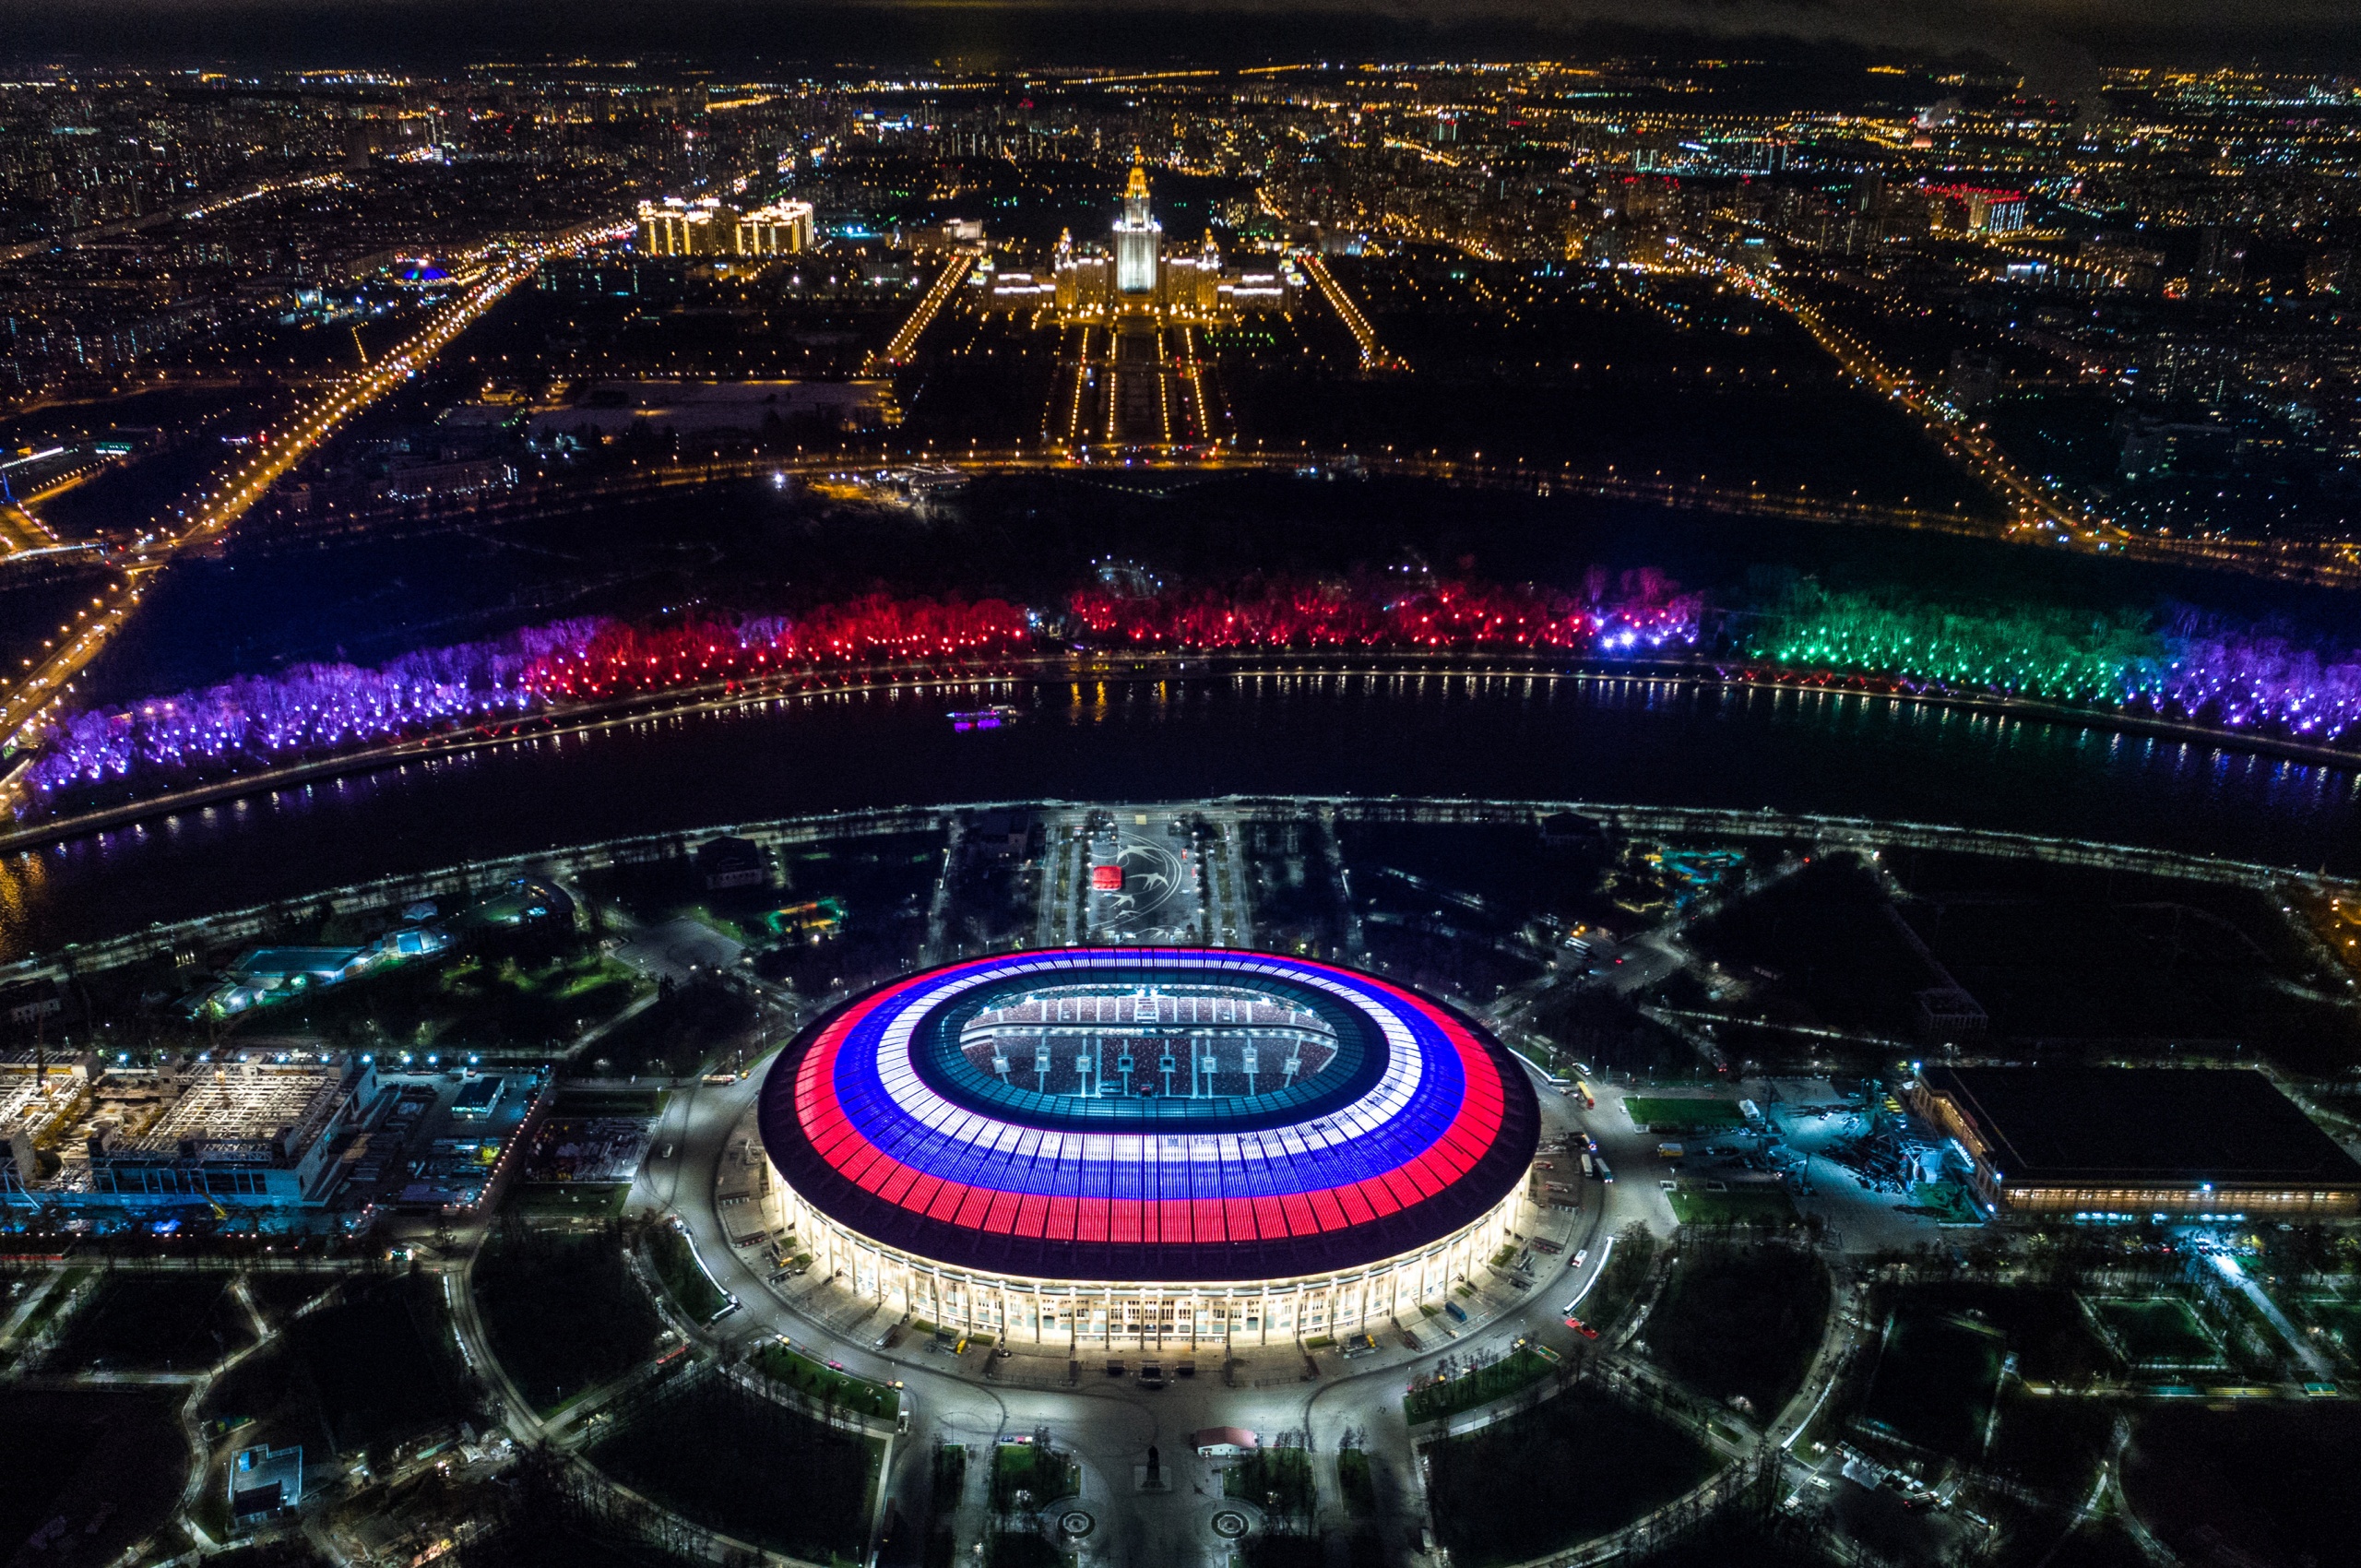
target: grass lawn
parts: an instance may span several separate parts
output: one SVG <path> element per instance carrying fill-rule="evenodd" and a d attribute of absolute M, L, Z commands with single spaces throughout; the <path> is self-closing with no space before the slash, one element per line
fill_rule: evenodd
<path fill-rule="evenodd" d="M 1340 1450 L 1337 1456 L 1339 1491 L 1349 1515 L 1355 1519 L 1367 1519 L 1376 1516 L 1377 1502 L 1370 1461 L 1365 1452 L 1356 1447 Z"/>
<path fill-rule="evenodd" d="M 657 1279 L 670 1299 L 694 1324 L 709 1323 L 729 1305 L 729 1298 L 713 1283 L 699 1261 L 687 1233 L 670 1224 L 655 1226 L 647 1234 L 647 1251 Z"/>
<path fill-rule="evenodd" d="M 1954 1313 L 1999 1330 L 2007 1336 L 2008 1348 L 2019 1356 L 2019 1372 L 2028 1384 L 2081 1387 L 2121 1370 L 2076 1297 L 2063 1289 L 2025 1285 L 1994 1285 L 1959 1282 L 1916 1287 L 1900 1295 L 1922 1312 Z"/>
<path fill-rule="evenodd" d="M 1758 1424 L 1771 1421 L 1797 1393 L 1824 1331 L 1833 1291 L 1827 1270 L 1816 1255 L 1786 1246 L 1700 1246 L 1680 1253 L 1643 1330 L 1652 1358 L 1699 1392 L 1716 1401 L 1747 1400 L 1746 1413 Z"/>
<path fill-rule="evenodd" d="M 2219 1343 L 2205 1331 L 2192 1306 L 2176 1295 L 2147 1298 L 2096 1298 L 2088 1302 L 2093 1313 L 2135 1370 L 2216 1369 L 2227 1365 Z"/>
<path fill-rule="evenodd" d="M 592 1450 L 593 1461 L 637 1490 L 721 1532 L 814 1562 L 864 1560 L 884 1442 L 847 1433 L 717 1378 L 676 1379 L 650 1407 Z"/>
<path fill-rule="evenodd" d="M 1682 1430 L 1580 1385 L 1508 1420 L 1426 1446 L 1431 1475 L 1430 1495 L 1437 1534 L 1457 1568 L 1492 1568 L 1548 1554 L 1617 1528 L 1702 1483 L 1717 1467 L 1713 1455 Z"/>
<path fill-rule="evenodd" d="M 653 1355 L 663 1323 L 624 1264 L 623 1236 L 611 1228 L 586 1233 L 529 1229 L 511 1217 L 492 1235 L 472 1273 L 475 1295 L 492 1349 L 527 1399 L 545 1415 L 576 1395 L 613 1378 Z"/>
<path fill-rule="evenodd" d="M 1003 1443 L 994 1448 L 991 1477 L 991 1506 L 996 1513 L 1005 1514 L 1016 1508 L 1018 1491 L 1029 1493 L 1029 1506 L 1037 1508 L 1055 1499 L 1073 1494 L 1079 1485 L 1078 1467 L 1064 1455 L 1035 1443 Z"/>
<path fill-rule="evenodd" d="M 1624 1100 L 1625 1109 L 1634 1124 L 1643 1130 L 1676 1131 L 1715 1129 L 1741 1126 L 1746 1123 L 1735 1101 L 1727 1099 L 1632 1096 Z"/>
<path fill-rule="evenodd" d="M 1428 1384 L 1410 1391 L 1404 1399 L 1406 1420 L 1412 1424 L 1440 1420 L 1520 1391 L 1542 1380 L 1553 1371 L 1553 1363 L 1527 1348 L 1465 1375 L 1446 1381 Z"/>
<path fill-rule="evenodd" d="M 761 1372 L 824 1404 L 888 1420 L 898 1414 L 902 1391 L 842 1372 L 774 1340 L 761 1347 L 752 1359 Z"/>
<path fill-rule="evenodd" d="M 603 1220 L 620 1218 L 631 1190 L 630 1183 L 539 1182 L 519 1186 L 513 1206 L 519 1214 L 538 1218 L 566 1218 Z"/>
<path fill-rule="evenodd" d="M 753 1006 L 736 992 L 711 981 L 697 980 L 682 987 L 617 1026 L 587 1049 L 592 1067 L 603 1076 L 664 1073 L 682 1077 L 697 1071 L 717 1048 L 745 1036 L 754 1024 Z"/>
<path fill-rule="evenodd" d="M 1714 1192 L 1686 1181 L 1667 1196 L 1677 1220 L 1683 1224 L 1712 1225 L 1738 1224 L 1768 1227 L 1784 1227 L 1795 1223 L 1797 1215 L 1784 1187 L 1768 1184 L 1738 1185 L 1722 1192 Z"/>

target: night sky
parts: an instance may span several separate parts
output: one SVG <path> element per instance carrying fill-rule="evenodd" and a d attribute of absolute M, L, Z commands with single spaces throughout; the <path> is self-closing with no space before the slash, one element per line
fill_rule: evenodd
<path fill-rule="evenodd" d="M 425 68 L 505 59 L 634 58 L 647 65 L 673 59 L 722 68 L 860 62 L 964 65 L 1191 60 L 1217 64 L 1322 56 L 1401 59 L 1697 51 L 1701 46 L 1833 62 L 1871 55 L 2000 55 L 2027 73 L 2035 89 L 2068 97 L 2098 64 L 2347 65 L 2361 59 L 2361 30 L 2346 0 L 1403 0 L 1395 4 L 1088 4 L 1072 0 L 919 0 L 881 5 L 806 5 L 767 0 L 0 0 L 0 58 L 23 65 L 72 58 L 157 64 L 231 61 L 249 65 L 401 65 Z"/>

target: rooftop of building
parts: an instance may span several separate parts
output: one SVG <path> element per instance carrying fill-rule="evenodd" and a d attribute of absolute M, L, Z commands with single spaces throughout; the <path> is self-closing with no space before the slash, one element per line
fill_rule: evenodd
<path fill-rule="evenodd" d="M 1990 1144 L 1990 1161 L 2008 1183 L 2017 1185 L 2102 1181 L 2318 1187 L 2361 1186 L 2361 1166 L 2260 1070 L 2030 1066 L 1926 1069 L 1925 1082 L 1970 1118 Z"/>

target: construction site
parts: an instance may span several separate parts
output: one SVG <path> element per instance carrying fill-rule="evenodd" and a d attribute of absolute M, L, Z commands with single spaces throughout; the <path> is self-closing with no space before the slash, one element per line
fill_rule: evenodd
<path fill-rule="evenodd" d="M 272 1207 L 324 1204 L 341 1174 L 337 1157 L 379 1096 L 374 1065 L 326 1053 L 279 1060 L 198 1061 L 148 1067 L 107 1065 L 87 1056 L 59 1065 L 26 1052 L 0 1063 L 0 1128 L 6 1129 L 8 1162 L 0 1174 L 0 1201 L 12 1207 L 156 1207 L 188 1203 Z"/>

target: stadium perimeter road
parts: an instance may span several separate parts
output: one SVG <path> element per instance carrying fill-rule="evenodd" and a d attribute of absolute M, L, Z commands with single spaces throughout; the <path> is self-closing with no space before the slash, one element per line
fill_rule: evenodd
<path fill-rule="evenodd" d="M 1198 1374 L 1157 1391 L 1106 1375 L 1106 1362 L 1182 1360 L 1181 1351 L 1101 1350 L 1084 1355 L 1076 1382 L 1065 1385 L 1063 1359 L 1020 1355 L 995 1365 L 980 1351 L 955 1361 L 926 1350 L 924 1336 L 910 1336 L 890 1354 L 873 1346 L 898 1316 L 816 1278 L 793 1283 L 787 1300 L 733 1250 L 714 1200 L 720 1162 L 758 1095 L 768 1056 L 738 1083 L 685 1085 L 670 1104 L 651 1147 L 675 1151 L 643 1169 L 634 1203 L 678 1213 L 718 1283 L 743 1304 L 710 1333 L 727 1354 L 783 1334 L 863 1378 L 905 1384 L 909 1436 L 896 1443 L 887 1490 L 906 1518 L 921 1517 L 934 1441 L 968 1443 L 972 1452 L 1043 1427 L 1082 1464 L 1082 1505 L 1096 1520 L 1084 1556 L 1110 1562 L 1225 1563 L 1230 1552 L 1209 1527 L 1221 1496 L 1219 1476 L 1188 1446 L 1189 1434 L 1209 1425 L 1240 1425 L 1271 1439 L 1281 1432 L 1306 1431 L 1316 1452 L 1331 1455 L 1350 1432 L 1370 1455 L 1385 1515 L 1411 1522 L 1425 1517 L 1425 1503 L 1401 1401 L 1407 1384 L 1448 1356 L 1504 1352 L 1528 1332 L 1570 1345 L 1559 1311 L 1599 1266 L 1602 1240 L 1635 1218 L 1668 1231 L 1671 1214 L 1652 1182 L 1589 1182 L 1564 1243 L 1566 1258 L 1585 1248 L 1590 1259 L 1581 1271 L 1541 1269 L 1538 1284 L 1517 1292 L 1488 1280 L 1470 1323 L 1447 1336 L 1442 1318 L 1417 1325 L 1423 1348 L 1413 1353 L 1388 1334 L 1379 1354 L 1356 1361 L 1320 1352 L 1318 1378 L 1304 1379 L 1304 1356 L 1290 1346 L 1243 1357 L 1226 1384 L 1217 1347 L 1197 1356 Z M 1545 1138 L 1563 1137 L 1582 1126 L 1576 1105 L 1540 1083 Z M 966 1551 L 986 1522 L 979 1506 L 989 1463 L 971 1465 L 959 1549 Z M 1155 1444 L 1171 1490 L 1141 1491 L 1138 1471 Z M 1338 1506 L 1333 1465 L 1314 1464 L 1323 1509 Z"/>

